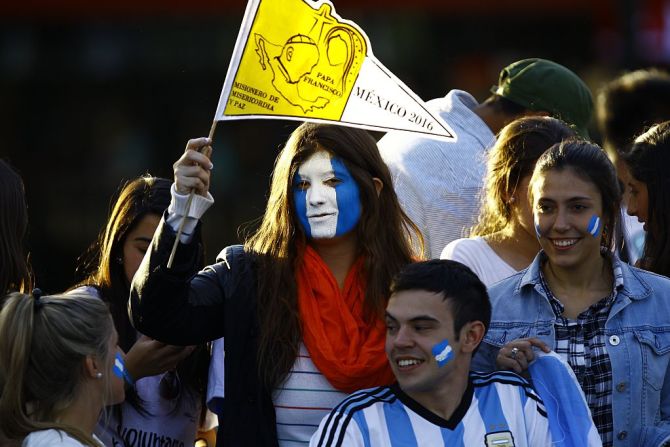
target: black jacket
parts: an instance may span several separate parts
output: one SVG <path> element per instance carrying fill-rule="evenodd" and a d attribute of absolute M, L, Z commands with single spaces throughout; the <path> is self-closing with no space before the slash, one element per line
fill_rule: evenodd
<path fill-rule="evenodd" d="M 231 246 L 223 250 L 215 263 L 198 272 L 195 267 L 201 247 L 199 225 L 191 244 L 179 244 L 172 268 L 166 266 L 175 236 L 174 231 L 162 220 L 150 248 L 133 280 L 129 305 L 130 318 L 138 331 L 165 343 L 180 345 L 196 345 L 225 336 L 225 393 L 223 415 L 216 445 L 229 447 L 246 446 L 277 446 L 276 421 L 271 395 L 259 379 L 256 356 L 258 339 L 256 263 L 253 256 L 245 252 L 242 246 Z"/>

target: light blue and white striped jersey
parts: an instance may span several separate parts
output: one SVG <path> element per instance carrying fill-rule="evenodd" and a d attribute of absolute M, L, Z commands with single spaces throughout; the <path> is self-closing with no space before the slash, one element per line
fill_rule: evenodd
<path fill-rule="evenodd" d="M 489 374 L 471 373 L 469 384 L 458 406 L 448 421 L 429 411 L 402 391 L 397 384 L 359 391 L 351 395 L 337 406 L 322 422 L 310 442 L 310 446 L 353 446 L 370 447 L 375 446 L 408 447 L 412 446 L 459 447 L 481 446 L 490 447 L 538 447 L 551 446 L 551 439 L 544 404 L 526 380 L 511 372 L 497 372 Z"/>

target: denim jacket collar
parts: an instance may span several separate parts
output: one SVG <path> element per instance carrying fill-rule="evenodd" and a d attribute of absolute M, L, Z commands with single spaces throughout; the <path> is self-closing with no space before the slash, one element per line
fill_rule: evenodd
<path fill-rule="evenodd" d="M 622 294 L 633 300 L 641 300 L 647 298 L 652 292 L 651 288 L 640 276 L 636 274 L 635 269 L 620 260 L 616 254 L 612 254 L 611 258 L 614 269 L 620 268 L 622 279 L 622 284 L 619 288 L 619 295 Z M 521 289 L 527 286 L 534 287 L 544 296 L 544 292 L 538 289 L 541 289 L 540 282 L 540 269 L 543 261 L 546 257 L 544 252 L 540 250 L 530 265 L 523 273 L 516 289 L 514 293 L 519 293 Z"/>

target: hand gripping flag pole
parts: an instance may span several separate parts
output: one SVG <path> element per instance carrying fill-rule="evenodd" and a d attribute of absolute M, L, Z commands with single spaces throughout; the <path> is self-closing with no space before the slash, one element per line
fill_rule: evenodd
<path fill-rule="evenodd" d="M 182 218 L 177 231 L 175 240 L 173 244 L 167 265 L 168 269 L 172 267 L 177 247 L 179 243 L 181 234 L 183 233 L 183 229 L 188 215 L 189 214 L 192 201 L 196 191 L 192 189 L 189 194 L 186 205 L 186 210 L 185 214 Z M 212 124 L 208 137 L 212 143 L 210 145 L 202 147 L 199 151 L 209 158 L 211 157 L 213 140 L 217 124 L 217 120 L 215 119 Z"/>

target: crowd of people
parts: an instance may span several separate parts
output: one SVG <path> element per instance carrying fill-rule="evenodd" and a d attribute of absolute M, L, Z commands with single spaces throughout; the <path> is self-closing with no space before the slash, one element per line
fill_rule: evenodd
<path fill-rule="evenodd" d="M 480 104 L 467 92 L 455 90 L 427 104 L 453 127 L 459 140 L 447 142 L 391 131 L 377 143 L 368 131 L 336 124 L 303 123 L 293 132 L 275 160 L 267 206 L 256 230 L 239 245 L 226 246 L 211 265 L 204 259 L 201 218 L 215 202 L 210 192 L 212 139 L 193 138 L 173 166 L 174 181 L 144 175 L 126 183 L 113 198 L 107 223 L 79 263 L 83 280 L 62 293 L 47 295 L 38 289 L 40 272 L 32 272 L 24 241 L 29 223 L 22 178 L 8 163 L 0 160 L 0 444 L 12 446 L 399 446 L 670 446 L 670 147 L 670 75 L 657 70 L 641 70 L 623 75 L 599 89 L 595 110 L 602 147 L 589 138 L 594 102 L 588 86 L 565 66 L 543 59 L 523 59 L 503 68 L 490 96 Z"/>

